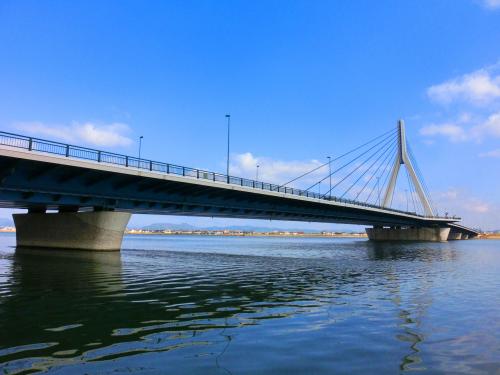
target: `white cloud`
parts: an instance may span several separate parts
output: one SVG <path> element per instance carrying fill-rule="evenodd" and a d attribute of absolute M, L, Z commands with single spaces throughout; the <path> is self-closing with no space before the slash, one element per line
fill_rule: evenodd
<path fill-rule="evenodd" d="M 428 88 L 427 93 L 432 100 L 444 104 L 455 102 L 461 102 L 461 108 L 468 104 L 483 106 L 481 109 L 477 108 L 472 112 L 465 112 L 457 113 L 454 120 L 428 125 L 420 129 L 420 134 L 429 138 L 435 136 L 443 136 L 454 142 L 470 140 L 481 141 L 487 137 L 500 138 L 500 113 L 499 109 L 500 101 L 500 61 L 498 63 L 433 86 Z M 500 0 L 496 0 L 499 4 Z"/>
<path fill-rule="evenodd" d="M 422 127 L 419 132 L 422 135 L 429 138 L 436 136 L 443 136 L 454 142 L 469 141 L 473 140 L 479 142 L 486 138 L 500 138 L 500 111 L 492 114 L 485 120 L 473 126 L 459 125 L 457 124 L 461 122 L 465 122 L 460 120 L 455 123 L 432 124 Z"/>
<path fill-rule="evenodd" d="M 490 115 L 486 121 L 476 126 L 471 129 L 472 134 L 480 141 L 483 137 L 491 137 L 500 138 L 500 112 Z"/>
<path fill-rule="evenodd" d="M 485 7 L 491 9 L 495 9 L 500 8 L 500 0 L 483 0 L 482 2 Z"/>
<path fill-rule="evenodd" d="M 16 129 L 30 135 L 48 138 L 76 144 L 86 144 L 101 147 L 123 147 L 132 144 L 132 140 L 125 135 L 131 131 L 128 125 L 122 123 L 100 124 L 89 122 L 82 123 L 74 122 L 69 125 L 59 125 L 47 124 L 40 122 L 28 122 L 24 123 L 18 123 L 14 124 Z"/>
<path fill-rule="evenodd" d="M 450 200 L 451 199 L 455 199 L 458 197 L 459 193 L 456 189 L 450 189 L 450 190 L 442 192 L 439 195 L 440 198 L 442 199 L 442 198 Z"/>
<path fill-rule="evenodd" d="M 464 208 L 469 211 L 475 213 L 481 213 L 479 214 L 485 213 L 490 211 L 490 206 L 489 204 L 478 199 L 470 199 L 469 201 L 464 204 Z"/>
<path fill-rule="evenodd" d="M 484 105 L 500 97 L 500 75 L 492 76 L 487 68 L 479 70 L 453 79 L 440 84 L 434 85 L 428 88 L 427 93 L 430 98 L 438 103 L 447 104 L 457 101 L 467 102 L 478 105 Z"/>
<path fill-rule="evenodd" d="M 231 174 L 234 175 L 255 179 L 257 171 L 257 165 L 259 165 L 259 180 L 262 181 L 281 184 L 312 170 L 324 164 L 318 160 L 302 161 L 289 161 L 277 160 L 267 157 L 258 157 L 249 152 L 245 153 L 232 155 L 231 160 Z M 328 174 L 328 165 L 312 173 L 299 181 L 298 183 L 316 182 Z"/>
<path fill-rule="evenodd" d="M 500 158 L 500 149 L 497 149 L 486 152 L 480 153 L 479 156 L 482 157 Z"/>
<path fill-rule="evenodd" d="M 461 189 L 451 188 L 448 191 L 436 192 L 432 194 L 438 207 L 439 212 L 442 216 L 446 211 L 451 215 L 461 216 L 464 221 L 464 225 L 475 227 L 479 227 L 486 230 L 498 229 L 498 224 L 500 221 L 500 208 L 497 203 L 478 198 Z"/>
<path fill-rule="evenodd" d="M 474 214 L 482 214 L 490 211 L 491 207 L 491 203 L 488 203 L 478 198 L 474 197 L 468 196 L 463 192 L 455 189 L 438 194 L 442 203 L 443 201 L 447 204 L 453 206 L 463 213 Z"/>
<path fill-rule="evenodd" d="M 464 113 L 460 113 L 457 120 L 458 123 L 463 124 L 471 122 L 472 118 L 473 120 L 473 116 L 472 114 L 467 112 L 462 112 Z"/>
<path fill-rule="evenodd" d="M 443 136 L 449 139 L 454 142 L 458 142 L 467 140 L 467 134 L 465 130 L 461 126 L 451 123 L 445 123 L 443 124 L 433 124 L 425 126 L 420 129 L 420 134 L 424 136 L 430 137 L 437 136 Z"/>

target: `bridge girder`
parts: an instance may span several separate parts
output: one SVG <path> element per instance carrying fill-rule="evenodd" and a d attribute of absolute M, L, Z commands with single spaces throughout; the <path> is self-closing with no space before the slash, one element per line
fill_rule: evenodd
<path fill-rule="evenodd" d="M 16 166 L 12 173 L 6 173 L 0 188 L 0 206 L 19 207 L 25 208 L 45 206 L 49 209 L 59 209 L 66 206 L 88 209 L 96 207 L 139 213 L 178 214 L 186 215 L 276 219 L 296 221 L 309 221 L 371 225 L 430 225 L 428 221 L 422 217 L 378 209 L 351 206 L 331 201 L 294 196 L 276 192 L 271 193 L 257 189 L 246 188 L 237 188 L 219 183 L 208 183 L 200 184 L 193 178 L 182 178 L 172 179 L 157 175 L 124 173 L 121 168 L 117 171 L 97 170 L 85 164 L 81 166 L 58 164 L 56 169 L 49 162 L 27 159 L 18 159 L 2 155 L 0 159 L 0 166 Z M 446 225 L 444 221 L 433 221 L 432 225 Z M 33 179 L 35 171 L 38 175 Z"/>

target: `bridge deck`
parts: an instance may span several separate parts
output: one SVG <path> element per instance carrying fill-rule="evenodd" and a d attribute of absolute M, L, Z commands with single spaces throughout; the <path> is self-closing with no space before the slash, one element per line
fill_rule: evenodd
<path fill-rule="evenodd" d="M 428 217 L 364 203 L 323 196 L 316 193 L 195 169 L 162 163 L 26 137 L 0 133 L 0 156 L 1 168 L 0 204 L 5 207 L 31 208 L 41 206 L 51 209 L 86 208 L 98 207 L 139 213 L 172 214 L 311 221 L 346 223 L 373 225 L 445 225 L 461 220 L 457 218 Z"/>

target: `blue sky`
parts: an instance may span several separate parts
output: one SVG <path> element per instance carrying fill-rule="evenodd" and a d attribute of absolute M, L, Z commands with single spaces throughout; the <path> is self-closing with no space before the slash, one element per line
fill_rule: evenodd
<path fill-rule="evenodd" d="M 127 1 L 0 1 L 0 129 L 136 155 L 139 135 L 144 135 L 143 154 L 147 158 L 224 172 L 225 167 L 226 137 L 225 113 L 232 114 L 232 171 L 253 178 L 256 163 L 261 164 L 261 179 L 278 182 L 330 155 L 337 155 L 395 126 L 397 118 L 405 118 L 409 138 L 439 211 L 464 216 L 466 224 L 494 229 L 500 226 L 500 0 L 401 1 L 180 1 L 153 2 Z M 297 224 L 146 216 L 134 216 L 133 226 L 162 221 L 215 225 L 230 223 L 297 227 Z M 336 228 L 331 225 L 303 224 L 312 228 Z M 11 213 L 5 210 L 0 213 L 4 218 Z"/>

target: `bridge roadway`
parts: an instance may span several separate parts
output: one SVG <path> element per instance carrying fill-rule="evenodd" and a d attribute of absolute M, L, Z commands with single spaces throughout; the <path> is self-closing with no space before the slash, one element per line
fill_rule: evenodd
<path fill-rule="evenodd" d="M 114 248 L 122 235 L 131 213 L 263 219 L 358 224 L 397 229 L 401 227 L 447 229 L 445 241 L 449 233 L 460 233 L 454 237 L 466 238 L 478 235 L 475 231 L 458 225 L 460 218 L 440 217 L 429 217 L 358 202 L 325 197 L 315 193 L 204 171 L 57 143 L 4 133 L 0 133 L 0 207 L 28 208 L 28 214 L 14 215 L 18 236 L 18 245 L 33 246 L 91 248 L 96 246 L 85 243 L 100 235 L 116 238 L 102 246 L 102 250 Z M 75 238 L 68 241 L 58 237 L 78 237 L 81 233 L 76 232 L 75 225 L 82 227 L 107 227 L 103 233 L 82 235 L 82 240 Z M 45 236 L 42 232 L 50 232 L 50 240 L 39 242 L 39 236 Z M 44 213 L 48 210 L 57 210 L 58 213 Z"/>

